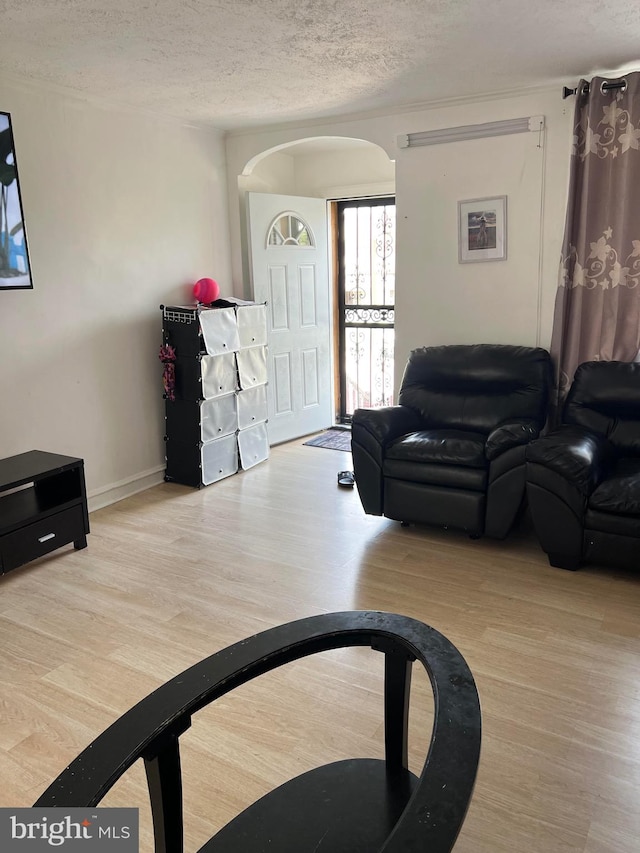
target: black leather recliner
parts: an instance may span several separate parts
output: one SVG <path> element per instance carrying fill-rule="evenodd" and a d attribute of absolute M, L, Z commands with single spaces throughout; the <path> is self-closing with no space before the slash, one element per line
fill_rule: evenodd
<path fill-rule="evenodd" d="M 352 452 L 356 484 L 365 513 L 403 521 L 463 529 L 475 537 L 484 534 L 497 538 L 506 537 L 525 499 L 525 446 L 538 436 L 546 420 L 551 371 L 549 354 L 540 348 L 482 344 L 429 347 L 413 350 L 407 363 L 399 396 L 399 405 L 375 409 L 356 409 L 352 422 Z"/>
<path fill-rule="evenodd" d="M 563 410 L 562 425 L 527 447 L 527 492 L 536 534 L 552 566 L 575 570 L 583 562 L 596 562 L 630 568 L 640 568 L 640 364 L 613 362 L 585 362 L 577 370 Z"/>

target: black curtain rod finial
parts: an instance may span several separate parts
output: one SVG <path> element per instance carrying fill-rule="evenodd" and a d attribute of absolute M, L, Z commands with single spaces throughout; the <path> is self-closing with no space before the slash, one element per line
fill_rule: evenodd
<path fill-rule="evenodd" d="M 620 89 L 624 92 L 627 87 L 627 81 L 623 78 L 622 80 L 610 81 L 603 81 L 600 88 L 601 92 L 618 89 Z M 578 93 L 578 87 L 572 88 L 565 86 L 563 87 L 562 96 L 565 99 L 570 96 Z M 590 88 L 587 82 L 583 87 L 582 94 L 584 95 L 588 94 Z"/>

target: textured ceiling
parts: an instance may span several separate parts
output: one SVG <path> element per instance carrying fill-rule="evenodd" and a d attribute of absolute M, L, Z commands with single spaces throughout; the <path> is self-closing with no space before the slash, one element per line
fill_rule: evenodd
<path fill-rule="evenodd" d="M 596 71 L 640 63 L 640 4 L 635 0 L 396 0 L 384 3 L 371 0 L 0 0 L 0 73 L 45 82 L 82 95 L 230 129 L 320 117 L 507 90 L 553 82 L 569 82 Z"/>

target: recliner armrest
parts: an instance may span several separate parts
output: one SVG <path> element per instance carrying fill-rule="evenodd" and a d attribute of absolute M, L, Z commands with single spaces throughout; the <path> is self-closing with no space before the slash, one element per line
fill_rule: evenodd
<path fill-rule="evenodd" d="M 490 462 L 509 449 L 526 444 L 539 437 L 540 427 L 537 421 L 526 419 L 520 419 L 497 426 L 488 436 L 485 446 L 485 455 Z"/>
<path fill-rule="evenodd" d="M 526 459 L 528 463 L 535 463 L 556 473 L 586 496 L 590 495 L 604 477 L 614 453 L 612 446 L 606 437 L 572 425 L 562 425 L 549 434 L 531 443 L 526 449 Z"/>
<path fill-rule="evenodd" d="M 412 409 L 405 406 L 397 405 L 368 409 L 355 409 L 352 418 L 352 430 L 359 427 L 365 430 L 382 446 L 403 435 L 421 429 L 424 425 L 421 416 Z"/>

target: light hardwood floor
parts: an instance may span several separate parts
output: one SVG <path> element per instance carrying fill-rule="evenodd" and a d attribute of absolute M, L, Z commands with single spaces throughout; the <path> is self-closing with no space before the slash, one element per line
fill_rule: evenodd
<path fill-rule="evenodd" d="M 483 712 L 482 756 L 474 796 L 456 848 L 459 853 L 639 853 L 640 842 L 640 576 L 591 566 L 574 574 L 550 568 L 525 522 L 505 542 L 473 541 L 455 532 L 411 528 L 363 514 L 356 491 L 338 488 L 335 473 L 351 465 L 349 454 L 293 443 L 273 449 L 270 461 L 200 491 L 166 483 L 92 514 L 88 550 L 65 549 L 0 579 L 0 806 L 29 806 L 75 755 L 125 710 L 171 676 L 224 646 L 278 623 L 322 612 L 351 609 L 389 610 L 419 618 L 446 634 L 464 654 L 477 681 Z M 360 649 L 329 653 L 288 666 L 247 685 L 202 712 L 183 739 L 187 851 L 196 850 L 216 828 L 271 787 L 317 764 L 352 755 L 382 755 L 381 654 Z M 411 718 L 411 766 L 420 769 L 429 737 L 432 706 L 427 678 L 416 673 Z M 143 771 L 136 766 L 102 804 L 141 806 L 142 850 L 152 850 Z"/>

